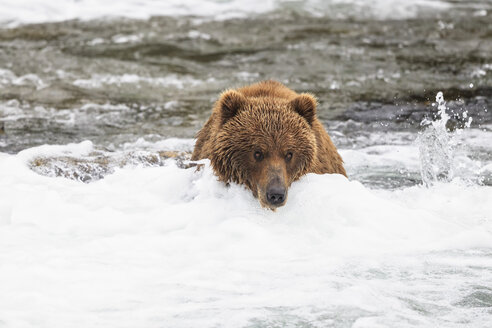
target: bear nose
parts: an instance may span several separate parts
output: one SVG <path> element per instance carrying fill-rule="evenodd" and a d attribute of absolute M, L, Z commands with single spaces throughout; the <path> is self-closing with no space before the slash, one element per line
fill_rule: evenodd
<path fill-rule="evenodd" d="M 268 189 L 266 194 L 267 198 L 267 201 L 272 205 L 278 205 L 282 203 L 283 203 L 286 198 L 286 192 L 285 188 L 281 187 L 273 187 Z"/>

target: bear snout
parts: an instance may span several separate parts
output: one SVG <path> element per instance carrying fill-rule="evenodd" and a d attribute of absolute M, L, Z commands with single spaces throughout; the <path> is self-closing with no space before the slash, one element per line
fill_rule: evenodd
<path fill-rule="evenodd" d="M 263 167 L 259 180 L 258 191 L 261 206 L 274 210 L 279 207 L 285 205 L 287 198 L 287 191 L 288 187 L 287 182 L 287 175 L 286 168 L 281 159 L 276 157 L 270 157 Z"/>
<path fill-rule="evenodd" d="M 272 208 L 276 208 L 284 205 L 286 201 L 287 197 L 287 188 L 285 182 L 285 178 L 282 173 L 282 170 L 277 168 L 275 169 L 270 169 L 268 174 L 269 178 L 265 188 L 264 193 L 268 207 Z"/>

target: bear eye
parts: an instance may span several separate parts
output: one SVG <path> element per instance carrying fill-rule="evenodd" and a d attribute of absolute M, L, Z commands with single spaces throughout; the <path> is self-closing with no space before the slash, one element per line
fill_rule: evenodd
<path fill-rule="evenodd" d="M 293 155 L 293 154 L 292 152 L 288 152 L 285 156 L 285 160 L 288 162 L 292 159 Z"/>
<path fill-rule="evenodd" d="M 263 158 L 263 153 L 260 151 L 255 151 L 254 153 L 254 157 L 257 161 L 261 161 Z"/>

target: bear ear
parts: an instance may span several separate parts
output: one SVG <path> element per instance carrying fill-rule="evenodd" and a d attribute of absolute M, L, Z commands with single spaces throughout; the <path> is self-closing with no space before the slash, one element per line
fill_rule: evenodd
<path fill-rule="evenodd" d="M 309 94 L 303 93 L 293 99 L 290 103 L 293 109 L 300 115 L 305 118 L 308 123 L 312 125 L 316 115 L 316 100 L 313 96 Z"/>
<path fill-rule="evenodd" d="M 241 108 L 243 108 L 246 103 L 246 98 L 240 93 L 234 90 L 228 90 L 223 93 L 218 101 L 218 106 L 221 118 L 222 124 L 226 123 L 230 118 L 234 117 Z"/>

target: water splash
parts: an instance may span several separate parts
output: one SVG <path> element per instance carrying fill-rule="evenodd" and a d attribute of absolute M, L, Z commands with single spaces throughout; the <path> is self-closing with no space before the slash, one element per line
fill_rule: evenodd
<path fill-rule="evenodd" d="M 440 90 L 436 95 L 436 99 L 437 111 L 433 119 L 424 119 L 420 124 L 423 128 L 417 139 L 417 143 L 419 148 L 420 166 L 420 172 L 424 186 L 430 186 L 438 182 L 448 182 L 456 178 L 472 183 L 481 183 L 484 177 L 479 174 L 480 167 L 480 163 L 473 162 L 466 153 L 466 144 L 459 143 L 464 130 L 470 128 L 473 119 L 466 110 L 461 113 L 461 118 L 464 123 L 462 129 L 457 129 L 450 131 L 447 126 L 450 116 L 446 111 L 448 109 L 443 94 Z"/>
<path fill-rule="evenodd" d="M 433 121 L 427 118 L 420 123 L 425 128 L 419 134 L 417 141 L 419 148 L 420 168 L 423 185 L 430 186 L 437 182 L 448 182 L 457 176 L 455 161 L 455 154 L 458 144 L 456 136 L 462 133 L 464 129 L 458 129 L 451 131 L 446 127 L 450 117 L 446 110 L 448 109 L 442 92 L 436 93 L 436 102 L 438 111 Z M 472 121 L 472 117 L 468 117 L 468 114 L 465 110 L 462 114 L 463 119 L 467 119 L 464 125 L 465 129 L 470 127 Z"/>

